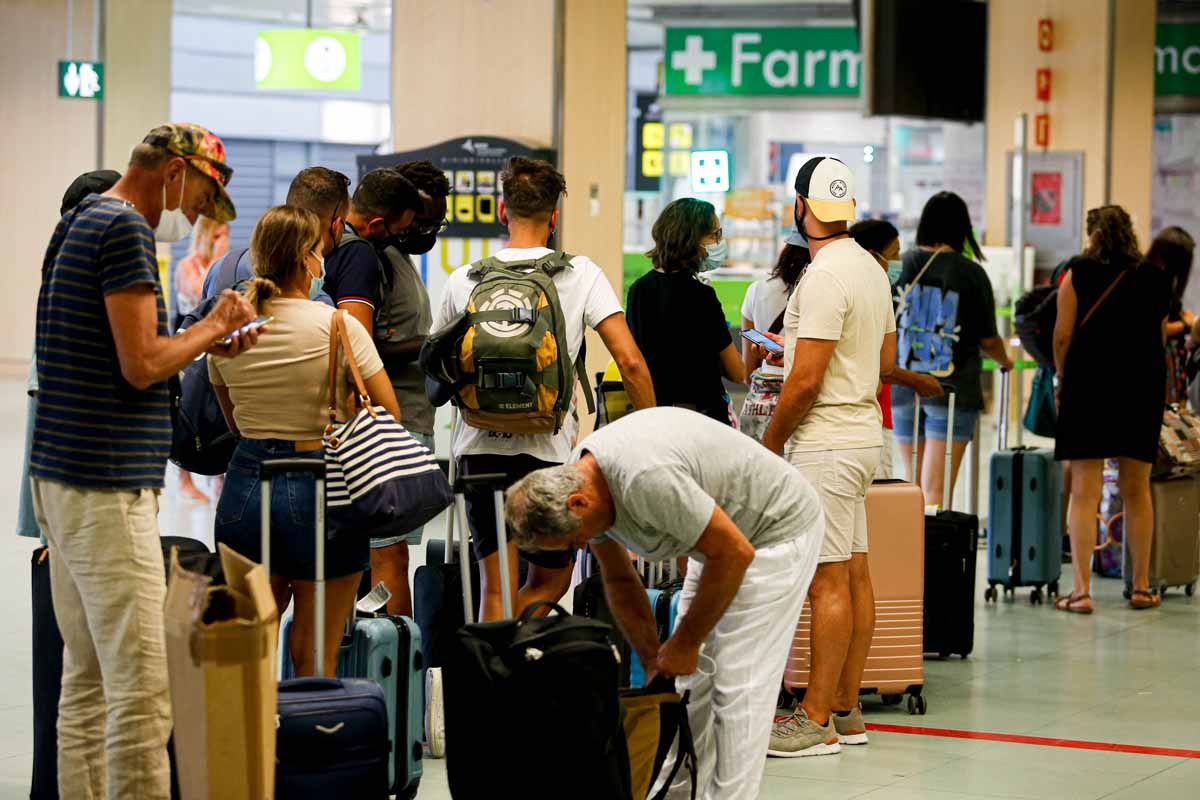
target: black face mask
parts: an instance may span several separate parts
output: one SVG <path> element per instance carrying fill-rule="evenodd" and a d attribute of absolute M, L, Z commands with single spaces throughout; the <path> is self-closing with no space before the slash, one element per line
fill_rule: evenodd
<path fill-rule="evenodd" d="M 427 253 L 432 250 L 437 240 L 437 233 L 420 235 L 416 234 L 394 237 L 392 241 L 397 250 L 404 254 L 417 255 Z"/>

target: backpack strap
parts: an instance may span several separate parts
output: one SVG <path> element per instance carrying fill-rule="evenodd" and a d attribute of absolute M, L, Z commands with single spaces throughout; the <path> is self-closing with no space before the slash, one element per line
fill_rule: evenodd
<path fill-rule="evenodd" d="M 214 296 L 227 288 L 233 288 L 237 283 L 237 266 L 243 256 L 248 252 L 248 247 L 235 251 L 231 250 L 224 256 L 218 265 L 213 291 Z"/>

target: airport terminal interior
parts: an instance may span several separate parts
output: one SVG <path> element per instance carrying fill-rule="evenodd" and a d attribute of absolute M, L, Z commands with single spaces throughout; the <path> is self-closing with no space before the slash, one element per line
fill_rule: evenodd
<path fill-rule="evenodd" d="M 663 360 L 709 365 L 719 407 L 704 409 L 683 395 L 662 402 L 714 417 L 748 441 L 772 439 L 772 410 L 795 401 L 791 359 L 805 339 L 805 277 L 772 277 L 797 249 L 821 269 L 846 233 L 889 278 L 896 319 L 896 364 L 959 398 L 924 402 L 923 441 L 956 447 L 944 475 L 926 446 L 922 489 L 909 486 L 913 389 L 897 385 L 865 399 L 884 441 L 874 487 L 911 489 L 926 511 L 907 550 L 895 519 L 868 515 L 877 620 L 860 698 L 869 744 L 814 758 L 777 757 L 787 724 L 815 724 L 807 688 L 817 629 L 807 604 L 778 691 L 770 745 L 737 756 L 764 769 L 758 789 L 717 786 L 726 760 L 694 798 L 1055 799 L 1200 798 L 1200 598 L 1200 278 L 1191 272 L 1194 236 L 1200 235 L 1200 0 L 1 0 L 0 215 L 8 248 L 0 358 L 0 650 L 0 799 L 58 797 L 71 778 L 46 778 L 57 757 L 45 676 L 63 667 L 43 652 L 49 575 L 29 494 L 30 465 L 39 506 L 56 475 L 37 451 L 58 405 L 35 410 L 72 362 L 46 320 L 58 257 L 45 258 L 68 186 L 86 172 L 130 169 L 130 151 L 162 123 L 191 123 L 210 133 L 198 144 L 173 130 L 161 146 L 237 208 L 234 220 L 207 219 L 179 237 L 156 236 L 156 285 L 171 330 L 202 305 L 219 264 L 245 250 L 281 204 L 297 204 L 294 177 L 319 166 L 347 176 L 350 214 L 334 209 L 333 225 L 372 242 L 381 268 L 406 263 L 412 287 L 370 301 L 344 292 L 331 268 L 324 287 L 360 337 L 354 306 L 374 314 L 374 342 L 412 324 L 417 345 L 466 306 L 464 265 L 492 258 L 528 234 L 509 159 L 549 161 L 566 182 L 549 227 L 550 249 L 586 256 L 629 320 L 633 351 L 585 314 L 587 349 L 569 348 L 590 381 L 554 425 L 579 438 L 637 418 L 639 384 L 616 367 L 640 363 L 661 402 Z M 184 798 L 485 797 L 465 777 L 478 753 L 510 751 L 488 686 L 474 687 L 468 727 L 462 699 L 438 703 L 435 744 L 425 650 L 415 649 L 410 673 L 391 673 L 389 791 L 353 794 L 313 774 L 311 794 L 266 778 L 292 769 L 274 732 L 279 659 L 292 670 L 285 644 L 255 691 L 213 668 L 180 677 L 172 650 L 188 603 L 167 592 L 167 642 L 176 730 L 172 768 Z M 233 477 L 189 471 L 172 449 L 157 496 L 157 531 L 217 548 L 218 501 Z M 630 299 L 650 290 L 684 199 L 708 211 L 686 261 L 712 314 L 661 305 L 657 322 Z M 428 413 L 427 461 L 449 471 L 464 437 L 451 429 L 485 417 L 474 387 Z M 364 212 L 372 172 L 403 176 L 412 162 L 428 162 L 440 194 L 404 177 L 412 213 Z M 408 544 L 406 593 L 419 590 L 451 525 L 453 503 Z M 619 533 L 651 590 L 703 596 L 705 579 L 672 582 L 678 563 L 654 567 Z M 539 753 L 594 725 L 587 716 L 531 739 L 509 771 L 540 770 Z M 923 290 L 922 278 L 938 256 L 971 273 L 975 288 Z M 1152 460 L 1095 443 L 1131 441 L 1138 410 L 1148 407 Z M 304 259 L 309 276 L 325 275 L 344 245 L 328 230 Z M 1100 274 L 1135 249 L 1126 285 L 1062 276 L 1086 261 Z M 582 616 L 587 559 L 574 566 L 561 605 Z M 971 531 L 965 552 L 936 551 L 934 531 L 953 524 Z M 133 391 L 123 362 L 96 406 L 120 406 Z M 737 363 L 691 358 L 715 316 L 719 348 Z M 1059 365 L 1073 342 L 1094 347 L 1086 378 Z M 381 346 L 382 365 L 426 382 L 413 351 L 398 362 Z M 788 347 L 787 366 L 742 336 L 756 330 Z M 170 221 L 170 191 L 185 191 L 161 176 L 151 205 Z M 1149 357 L 1137 356 L 1133 317 L 1151 319 Z M 578 784 L 524 792 L 523 797 L 591 797 Z M 910 619 L 889 591 L 906 577 L 918 612 Z M 1149 553 L 1122 532 L 1150 520 L 1155 534 Z M 865 219 L 887 223 L 878 248 L 855 233 Z M 261 569 L 243 597 L 271 603 Z M 418 591 L 413 635 L 432 640 Z M 339 678 L 370 678 L 343 652 Z M 759 307 L 769 287 L 787 284 L 766 317 Z M 1138 587 L 1133 559 L 1150 559 L 1147 590 Z M 245 769 L 220 763 L 223 736 Z M 1073 540 L 1067 524 L 1093 526 L 1095 537 Z M 94 469 L 87 443 L 71 471 Z M 273 730 L 248 734 L 257 709 Z M 240 708 L 238 730 L 215 705 Z M 386 301 L 406 309 L 381 322 Z M 712 464 L 742 457 L 705 452 Z M 90 637 L 107 635 L 89 614 Z M 548 467 L 546 449 L 525 452 Z"/>

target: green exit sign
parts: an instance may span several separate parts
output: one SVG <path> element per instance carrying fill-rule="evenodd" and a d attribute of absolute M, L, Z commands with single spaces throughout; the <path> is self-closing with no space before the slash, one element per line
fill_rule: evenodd
<path fill-rule="evenodd" d="M 100 100 L 104 95 L 104 68 L 102 62 L 68 61 L 59 60 L 58 65 L 58 96 L 65 98 Z"/>

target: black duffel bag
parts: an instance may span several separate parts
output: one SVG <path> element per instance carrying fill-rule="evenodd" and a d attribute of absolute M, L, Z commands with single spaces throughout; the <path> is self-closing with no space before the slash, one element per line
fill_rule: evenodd
<path fill-rule="evenodd" d="M 619 657 L 609 639 L 610 626 L 599 621 L 571 615 L 555 603 L 541 602 L 529 605 L 518 619 L 463 626 L 443 672 L 448 781 L 453 797 L 567 797 L 592 800 L 631 800 L 630 769 L 618 694 Z M 548 616 L 536 616 L 542 608 L 552 611 Z"/>

